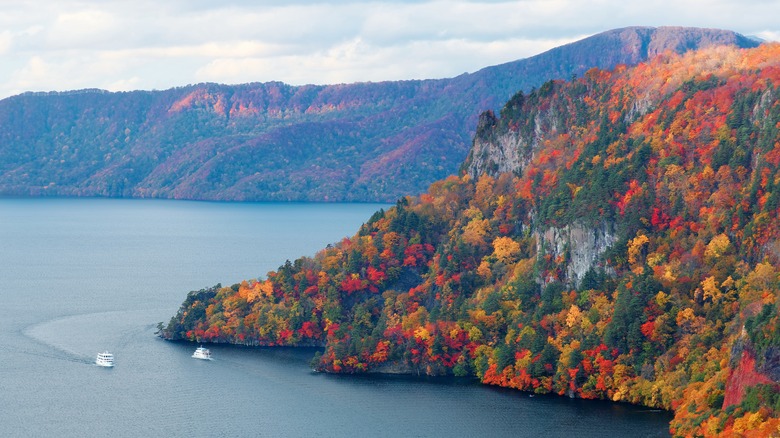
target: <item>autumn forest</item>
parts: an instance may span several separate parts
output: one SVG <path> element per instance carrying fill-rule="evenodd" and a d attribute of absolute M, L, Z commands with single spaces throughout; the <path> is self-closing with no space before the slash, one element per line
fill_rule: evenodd
<path fill-rule="evenodd" d="M 715 47 L 679 55 L 668 53 L 633 67 L 620 66 L 610 71 L 594 69 L 569 81 L 551 81 L 530 92 L 515 94 L 497 114 L 487 112 L 481 115 L 471 151 L 458 174 L 436 182 L 421 196 L 401 198 L 392 208 L 374 213 L 354 235 L 321 250 L 316 256 L 288 261 L 264 278 L 190 292 L 176 316 L 159 328 L 164 338 L 251 345 L 323 346 L 311 365 L 321 371 L 336 373 L 372 372 L 472 376 L 486 384 L 539 393 L 627 402 L 674 411 L 671 434 L 682 436 L 767 436 L 780 433 L 780 221 L 780 44 L 764 44 L 754 49 Z"/>

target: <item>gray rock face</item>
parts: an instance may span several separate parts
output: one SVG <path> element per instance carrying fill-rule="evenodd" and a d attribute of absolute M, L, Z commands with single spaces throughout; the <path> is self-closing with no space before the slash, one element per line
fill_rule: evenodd
<path fill-rule="evenodd" d="M 472 177 L 476 178 L 483 173 L 494 175 L 507 172 L 520 172 L 529 164 L 532 154 L 533 146 L 517 132 L 510 131 L 489 139 L 481 138 L 475 138 L 467 171 Z"/>
<path fill-rule="evenodd" d="M 584 276 L 591 268 L 600 267 L 610 270 L 603 262 L 602 256 L 617 240 L 611 225 L 603 224 L 595 228 L 576 223 L 562 228 L 551 227 L 542 232 L 538 231 L 534 233 L 537 244 L 537 256 L 542 257 L 549 254 L 555 259 L 562 258 L 565 262 L 565 281 L 578 288 Z M 541 279 L 543 284 L 549 283 L 549 279 Z"/>

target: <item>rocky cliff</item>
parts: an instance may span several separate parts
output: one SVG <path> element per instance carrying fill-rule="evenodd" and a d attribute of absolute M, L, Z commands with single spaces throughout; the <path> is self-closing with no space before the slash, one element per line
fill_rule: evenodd
<path fill-rule="evenodd" d="M 581 286 L 586 274 L 592 270 L 615 274 L 613 270 L 603 256 L 617 241 L 614 229 L 614 225 L 603 223 L 596 226 L 573 223 L 562 228 L 552 227 L 547 228 L 542 231 L 534 231 L 533 235 L 536 242 L 536 255 L 541 259 L 548 257 L 556 261 L 555 265 L 556 269 L 563 269 L 562 275 L 546 276 L 543 272 L 539 280 L 541 284 L 545 285 L 552 281 L 558 281 L 562 280 L 577 288 Z"/>

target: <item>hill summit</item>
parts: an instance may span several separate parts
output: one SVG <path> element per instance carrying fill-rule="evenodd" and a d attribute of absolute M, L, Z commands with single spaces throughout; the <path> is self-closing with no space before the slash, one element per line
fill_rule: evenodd
<path fill-rule="evenodd" d="M 404 195 L 421 193 L 433 182 L 456 172 L 467 153 L 479 113 L 487 109 L 496 109 L 519 90 L 528 91 L 550 79 L 580 75 L 592 67 L 609 69 L 618 64 L 634 65 L 666 50 L 680 53 L 692 49 L 721 45 L 752 47 L 758 43 L 730 31 L 690 28 L 656 28 L 636 27 L 610 31 L 525 59 L 446 79 L 347 84 L 324 86 L 291 86 L 277 82 L 236 85 L 200 84 L 160 91 L 110 93 L 96 89 L 61 93 L 30 93 L 0 100 L 0 195 L 35 196 L 95 196 L 246 201 L 393 201 Z"/>

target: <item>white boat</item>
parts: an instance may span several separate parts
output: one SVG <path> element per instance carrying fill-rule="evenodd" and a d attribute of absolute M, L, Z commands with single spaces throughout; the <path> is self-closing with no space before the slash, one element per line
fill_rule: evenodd
<path fill-rule="evenodd" d="M 192 356 L 194 358 L 206 360 L 211 360 L 210 350 L 201 346 L 195 350 L 195 351 Z"/>
<path fill-rule="evenodd" d="M 99 366 L 106 367 L 114 367 L 114 355 L 106 351 L 102 353 L 98 353 L 95 363 Z"/>

